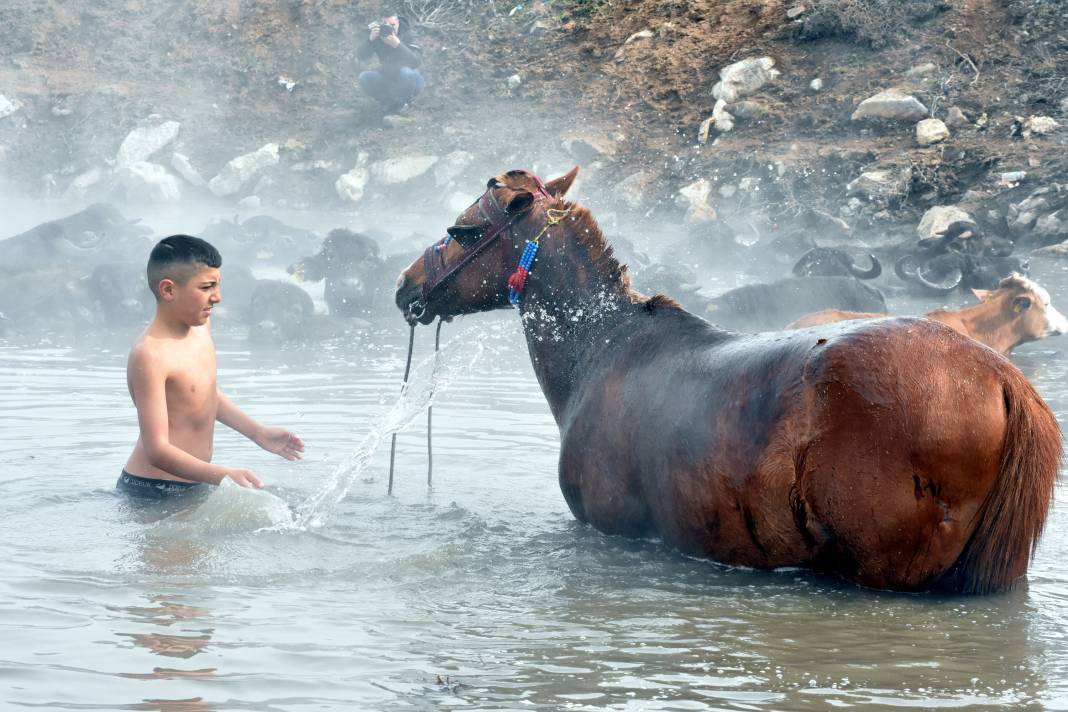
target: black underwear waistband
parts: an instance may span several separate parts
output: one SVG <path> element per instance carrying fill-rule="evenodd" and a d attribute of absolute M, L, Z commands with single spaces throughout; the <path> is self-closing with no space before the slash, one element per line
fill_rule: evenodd
<path fill-rule="evenodd" d="M 134 496 L 158 499 L 187 493 L 193 490 L 202 489 L 205 485 L 201 483 L 195 483 L 149 478 L 131 474 L 123 470 L 116 484 L 116 488 L 121 491 Z"/>

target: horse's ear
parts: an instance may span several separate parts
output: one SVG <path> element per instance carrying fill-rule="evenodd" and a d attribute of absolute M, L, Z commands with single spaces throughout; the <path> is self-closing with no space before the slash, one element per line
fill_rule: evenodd
<path fill-rule="evenodd" d="M 506 202 L 506 210 L 510 213 L 520 212 L 528 208 L 534 201 L 534 197 L 532 193 L 528 191 L 521 190 L 514 193 Z"/>
<path fill-rule="evenodd" d="M 567 193 L 578 174 L 579 167 L 575 166 L 569 172 L 562 176 L 548 182 L 545 186 L 550 195 L 556 198 L 561 198 Z"/>

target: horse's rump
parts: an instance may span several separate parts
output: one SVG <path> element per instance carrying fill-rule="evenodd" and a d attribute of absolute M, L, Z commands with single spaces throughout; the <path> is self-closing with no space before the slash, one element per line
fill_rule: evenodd
<path fill-rule="evenodd" d="M 914 590 L 940 585 L 963 591 L 1002 590 L 1026 570 L 1027 558 L 1043 524 L 1059 462 L 1060 436 L 1051 413 L 1019 371 L 1005 359 L 933 321 L 910 319 L 867 322 L 828 340 L 810 362 L 805 376 L 812 428 L 797 476 L 799 502 L 819 549 L 814 565 L 841 571 L 844 563 L 856 569 L 847 575 L 868 586 Z M 816 340 L 821 329 L 804 332 Z"/>

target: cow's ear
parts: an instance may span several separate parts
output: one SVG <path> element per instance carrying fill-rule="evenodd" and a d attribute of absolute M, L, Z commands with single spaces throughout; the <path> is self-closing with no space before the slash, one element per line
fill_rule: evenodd
<path fill-rule="evenodd" d="M 1028 297 L 1024 296 L 1013 298 L 1013 309 L 1014 313 L 1019 313 L 1030 308 L 1032 304 L 1032 300 Z"/>
<path fill-rule="evenodd" d="M 993 293 L 989 290 L 972 288 L 971 292 L 972 291 L 975 296 L 980 302 L 984 302 L 990 299 Z"/>
<path fill-rule="evenodd" d="M 545 186 L 550 195 L 556 198 L 562 198 L 568 191 L 572 185 L 579 171 L 579 167 L 575 166 L 569 172 L 564 175 L 549 181 Z"/>

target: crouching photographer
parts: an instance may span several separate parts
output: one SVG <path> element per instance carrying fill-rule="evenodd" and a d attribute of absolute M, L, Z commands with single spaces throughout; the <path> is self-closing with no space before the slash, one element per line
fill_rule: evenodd
<path fill-rule="evenodd" d="M 406 19 L 396 14 L 390 14 L 369 25 L 368 40 L 357 49 L 357 57 L 361 60 L 369 60 L 373 55 L 378 57 L 380 67 L 362 72 L 357 78 L 362 90 L 379 102 L 388 113 L 395 113 L 404 109 L 423 89 L 425 81 L 418 69 L 422 62 L 422 51 Z"/>

